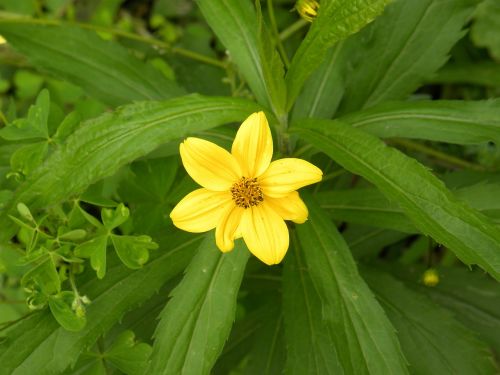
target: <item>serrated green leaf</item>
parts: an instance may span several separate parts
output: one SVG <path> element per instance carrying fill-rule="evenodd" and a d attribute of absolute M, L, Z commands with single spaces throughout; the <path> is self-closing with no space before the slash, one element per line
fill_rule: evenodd
<path fill-rule="evenodd" d="M 478 264 L 495 277 L 500 279 L 500 232 L 490 220 L 458 199 L 446 189 L 443 183 L 419 163 L 396 150 L 388 147 L 377 138 L 338 121 L 319 120 L 311 121 L 306 120 L 294 129 L 302 138 L 316 146 L 345 168 L 364 177 L 375 185 L 386 196 L 397 203 L 420 231 L 448 247 L 466 264 Z"/>
<path fill-rule="evenodd" d="M 129 375 L 138 375 L 142 374 L 152 350 L 151 346 L 145 343 L 137 343 L 135 340 L 135 334 L 131 331 L 124 331 L 121 335 L 117 337 L 110 349 L 105 353 L 105 358 L 123 372 Z"/>
<path fill-rule="evenodd" d="M 102 279 L 106 273 L 106 263 L 107 251 L 108 235 L 101 235 L 92 239 L 77 246 L 74 251 L 75 256 L 79 257 L 90 258 L 91 267 L 96 271 L 98 279 Z"/>
<path fill-rule="evenodd" d="M 426 267 L 414 264 L 408 267 L 404 267 L 400 265 L 395 266 L 390 264 L 385 270 L 391 273 L 404 282 L 409 287 L 421 293 L 426 295 L 436 303 L 450 310 L 456 319 L 479 334 L 482 339 L 493 347 L 496 352 L 500 352 L 500 337 L 498 333 L 500 329 L 500 286 L 497 282 L 478 270 L 473 272 L 464 268 L 452 267 L 442 267 L 437 269 L 440 281 L 436 286 L 431 288 L 422 285 L 421 279 Z"/>
<path fill-rule="evenodd" d="M 373 106 L 384 101 L 404 99 L 443 65 L 447 61 L 449 52 L 453 46 L 464 34 L 463 28 L 471 16 L 479 0 L 398 0 L 389 5 L 383 15 L 365 30 L 346 42 L 346 48 L 351 48 L 349 44 L 354 44 L 354 57 L 349 63 L 354 68 L 349 72 L 343 100 L 339 112 L 346 113 Z"/>
<path fill-rule="evenodd" d="M 73 310 L 72 305 L 75 298 L 75 293 L 68 291 L 64 291 L 56 295 L 49 297 L 49 304 L 50 310 L 57 322 L 65 329 L 69 331 L 74 331 L 76 332 L 82 330 L 86 324 L 86 320 L 85 313 L 80 310 Z"/>
<path fill-rule="evenodd" d="M 238 241 L 233 252 L 224 254 L 216 247 L 212 236 L 207 236 L 190 264 L 182 281 L 172 292 L 172 297 L 161 314 L 160 321 L 156 331 L 151 362 L 147 372 L 157 374 L 209 374 L 228 336 L 234 320 L 236 305 L 236 298 L 249 254 L 242 242 Z"/>
<path fill-rule="evenodd" d="M 111 238 L 113 245 L 118 256 L 127 267 L 134 269 L 142 267 L 149 259 L 149 250 L 158 248 L 158 245 L 152 241 L 151 237 L 145 235 L 139 236 L 128 236 L 116 235 L 112 234 Z"/>
<path fill-rule="evenodd" d="M 285 327 L 285 334 L 287 346 L 286 373 L 299 375 L 314 374 L 342 374 L 344 371 L 337 354 L 334 337 L 328 327 L 328 323 L 323 316 L 323 308 L 321 300 L 311 280 L 310 272 L 303 257 L 303 250 L 299 249 L 300 245 L 295 237 L 288 255 L 287 253 L 283 277 L 283 300 Z"/>
<path fill-rule="evenodd" d="M 450 101 L 440 100 L 434 101 L 396 102 L 383 104 L 375 107 L 348 115 L 339 119 L 339 120 L 350 124 L 355 127 L 382 138 L 398 137 L 403 138 L 413 138 L 460 144 L 477 144 L 491 141 L 500 144 L 500 100 L 476 101 Z"/>
<path fill-rule="evenodd" d="M 286 81 L 288 89 L 288 110 L 292 106 L 307 79 L 311 74 L 324 60 L 329 49 L 338 42 L 357 32 L 382 13 L 385 7 L 391 0 L 330 0 L 321 2 L 318 16 L 314 21 L 307 35 L 301 44 L 294 56 L 289 70 L 286 77 Z"/>
<path fill-rule="evenodd" d="M 55 25 L 45 21 L 26 18 L 5 18 L 0 20 L 0 34 L 4 36 L 12 46 L 27 56 L 33 65 L 51 73 L 55 76 L 73 83 L 81 87 L 87 92 L 108 105 L 115 106 L 139 100 L 150 100 L 165 99 L 183 94 L 183 90 L 172 81 L 168 80 L 161 72 L 146 64 L 129 54 L 127 50 L 115 42 L 106 41 L 97 36 L 95 32 L 68 25 Z"/>
<path fill-rule="evenodd" d="M 367 373 L 386 374 L 407 374 L 408 370 L 394 330 L 382 309 L 358 273 L 356 265 L 343 238 L 321 208 L 308 194 L 303 194 L 309 210 L 309 221 L 297 227 L 299 247 L 315 289 L 321 301 L 323 318 L 326 322 L 329 333 L 333 338 L 338 356 L 343 369 L 347 374 L 363 374 Z"/>
<path fill-rule="evenodd" d="M 250 1 L 230 0 L 196 0 L 197 4 L 201 10 L 206 21 L 217 36 L 228 50 L 231 58 L 235 63 L 256 97 L 260 103 L 275 110 L 275 101 L 282 98 L 275 98 L 274 95 L 283 95 L 283 93 L 274 91 L 270 84 L 274 84 L 283 77 L 281 72 L 268 83 L 267 79 L 272 71 L 276 72 L 272 66 L 276 67 L 276 60 L 265 61 L 259 50 L 259 25 L 255 9 Z M 263 67 L 269 63 L 273 65 Z"/>
<path fill-rule="evenodd" d="M 260 106 L 247 100 L 232 98 L 208 98 L 194 95 L 162 102 L 144 102 L 123 107 L 111 114 L 105 114 L 98 118 L 85 123 L 74 133 L 19 187 L 13 200 L 2 212 L 10 211 L 20 200 L 34 209 L 56 203 L 82 192 L 86 187 L 104 177 L 111 175 L 120 167 L 152 151 L 160 145 L 198 131 L 209 129 L 225 123 L 243 120 L 251 113 L 259 110 Z M 0 219 L 0 225 L 10 225 L 3 215 Z M 0 233 L 0 239 L 9 235 L 10 230 L 5 230 Z"/>
<path fill-rule="evenodd" d="M 92 273 L 86 282 L 78 285 L 80 293 L 87 295 L 92 302 L 87 309 L 87 324 L 85 330 L 78 332 L 70 332 L 59 326 L 48 311 L 34 314 L 19 322 L 3 332 L 5 339 L 0 345 L 0 363 L 2 363 L 2 370 L 11 375 L 18 375 L 30 373 L 36 368 L 37 375 L 50 375 L 61 372 L 76 361 L 82 352 L 87 350 L 128 311 L 149 298 L 166 282 L 183 270 L 191 258 L 200 241 L 200 237 L 184 236 L 176 232 L 176 235 L 165 239 L 164 243 L 168 244 L 164 251 L 156 253 L 158 256 L 139 270 L 131 271 L 119 264 L 108 269 L 107 277 L 103 280 L 96 280 Z"/>
<path fill-rule="evenodd" d="M 408 288 L 388 274 L 373 269 L 363 268 L 362 274 L 384 308 L 389 318 L 397 330 L 403 351 L 408 361 L 413 374 L 421 375 L 434 374 L 496 374 L 497 370 L 487 346 L 476 338 L 475 334 L 454 319 L 450 312 L 436 305 L 422 294 Z"/>

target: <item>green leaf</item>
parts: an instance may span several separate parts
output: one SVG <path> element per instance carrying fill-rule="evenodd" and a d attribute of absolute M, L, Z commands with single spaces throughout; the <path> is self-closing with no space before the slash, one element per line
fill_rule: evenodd
<path fill-rule="evenodd" d="M 111 239 L 118 256 L 126 266 L 132 269 L 141 268 L 149 259 L 149 250 L 158 248 L 158 245 L 152 241 L 151 237 L 145 235 L 139 236 L 126 236 L 116 235 L 112 234 Z"/>
<path fill-rule="evenodd" d="M 438 71 L 438 73 L 429 79 L 430 83 L 445 84 L 458 84 L 456 83 L 477 85 L 495 88 L 500 86 L 500 66 L 498 63 L 487 60 L 483 61 L 466 63 L 452 63 L 446 65 Z"/>
<path fill-rule="evenodd" d="M 112 209 L 103 208 L 101 211 L 101 218 L 105 228 L 109 231 L 116 228 L 121 225 L 128 220 L 130 213 L 128 208 L 121 202 L 116 208 Z"/>
<path fill-rule="evenodd" d="M 498 354 L 500 350 L 500 337 L 498 333 L 500 326 L 500 287 L 498 283 L 483 273 L 478 271 L 472 272 L 464 268 L 452 267 L 447 268 L 443 267 L 437 269 L 440 280 L 436 286 L 431 288 L 421 285 L 421 277 L 425 270 L 425 266 L 413 265 L 409 267 L 396 266 L 391 264 L 386 270 L 390 272 L 407 285 L 421 293 L 426 295 L 436 303 L 452 311 L 455 318 L 466 326 L 478 333 L 482 339 L 493 347 Z"/>
<path fill-rule="evenodd" d="M 317 120 L 303 122 L 294 130 L 305 140 L 313 144 L 349 171 L 364 177 L 375 185 L 389 199 L 396 202 L 422 233 L 430 236 L 440 243 L 450 248 L 466 264 L 478 264 L 496 278 L 500 278 L 500 233 L 490 220 L 458 199 L 445 187 L 443 183 L 419 163 L 396 150 L 387 146 L 377 138 L 338 121 Z"/>
<path fill-rule="evenodd" d="M 450 312 L 436 305 L 424 295 L 406 287 L 400 282 L 389 275 L 372 269 L 363 269 L 362 275 L 376 295 L 391 321 L 397 330 L 403 351 L 408 361 L 413 374 L 421 375 L 434 374 L 496 374 L 497 370 L 487 345 L 477 339 L 474 333 L 455 320 Z"/>
<path fill-rule="evenodd" d="M 64 291 L 49 298 L 49 304 L 50 310 L 57 321 L 63 328 L 69 331 L 74 331 L 76 332 L 82 330 L 86 324 L 86 319 L 84 310 L 73 309 L 72 305 L 75 298 L 75 293 L 68 291 Z"/>
<path fill-rule="evenodd" d="M 90 258 L 91 267 L 95 270 L 99 279 L 101 279 L 105 276 L 106 270 L 106 255 L 107 251 L 108 235 L 100 235 L 84 243 L 77 246 L 74 251 L 75 256 L 79 257 Z"/>
<path fill-rule="evenodd" d="M 137 343 L 135 340 L 135 334 L 131 331 L 127 330 L 117 337 L 110 349 L 105 354 L 105 358 L 123 372 L 130 375 L 138 375 L 142 374 L 152 350 L 151 346 L 145 343 Z"/>
<path fill-rule="evenodd" d="M 32 289 L 30 282 L 36 283 L 44 294 L 49 295 L 59 293 L 61 289 L 61 283 L 54 261 L 51 256 L 47 254 L 43 258 L 41 262 L 25 273 L 20 283 L 25 287 Z"/>
<path fill-rule="evenodd" d="M 32 373 L 32 369 L 36 369 L 37 375 L 47 375 L 60 373 L 69 366 L 75 363 L 82 352 L 90 349 L 97 339 L 119 321 L 123 314 L 148 299 L 166 282 L 181 272 L 188 263 L 199 244 L 201 238 L 176 234 L 164 240 L 168 247 L 161 247 L 165 250 L 157 253 L 158 257 L 152 260 L 140 270 L 132 271 L 119 264 L 108 269 L 107 277 L 103 280 L 97 280 L 91 273 L 88 280 L 83 284 L 77 279 L 80 292 L 87 295 L 92 302 L 87 309 L 87 324 L 85 330 L 78 332 L 70 332 L 59 326 L 48 311 L 34 314 L 8 328 L 3 332 L 5 339 L 0 345 L 0 363 L 2 363 L 2 370 L 9 374 L 16 375 Z"/>
<path fill-rule="evenodd" d="M 318 16 L 314 21 L 308 33 L 294 56 L 289 70 L 286 77 L 286 81 L 288 89 L 288 109 L 292 106 L 307 79 L 311 74 L 324 60 L 327 54 L 328 49 L 338 42 L 357 32 L 382 13 L 385 7 L 391 0 L 329 0 L 321 2 Z"/>
<path fill-rule="evenodd" d="M 488 48 L 489 52 L 496 60 L 500 60 L 500 4 L 495 0 L 486 0 L 481 3 L 474 14 L 474 22 L 471 31 L 471 38 L 478 47 L 483 47 Z"/>
<path fill-rule="evenodd" d="M 305 263 L 303 255 L 304 251 L 295 237 L 292 243 L 292 248 L 286 258 L 283 277 L 283 300 L 285 327 L 285 334 L 287 346 L 286 373 L 299 375 L 314 374 L 340 374 L 344 372 L 337 353 L 334 336 L 328 327 L 329 323 L 323 315 L 323 308 L 321 299 L 312 282 L 309 270 Z"/>
<path fill-rule="evenodd" d="M 365 110 L 348 115 L 339 119 L 339 120 L 350 124 L 355 127 L 382 138 L 397 137 L 402 138 L 413 138 L 460 144 L 477 144 L 492 141 L 500 144 L 500 100 L 476 101 L 450 101 L 440 100 L 436 101 L 397 102 L 384 104 Z"/>
<path fill-rule="evenodd" d="M 260 103 L 271 108 L 276 108 L 275 101 L 279 102 L 281 98 L 275 98 L 276 95 L 283 95 L 283 92 L 275 91 L 276 87 L 272 87 L 283 77 L 282 69 L 278 69 L 276 57 L 271 49 L 259 50 L 259 25 L 255 9 L 250 1 L 230 0 L 196 0 L 197 4 L 201 10 L 205 19 L 210 27 L 228 50 L 232 61 L 236 64 L 254 94 Z M 273 57 L 270 61 L 262 60 L 265 56 L 261 56 L 261 52 L 272 53 Z M 277 77 L 270 78 L 269 73 L 277 73 Z"/>
<path fill-rule="evenodd" d="M 233 251 L 225 254 L 215 247 L 213 236 L 208 235 L 190 264 L 182 281 L 172 292 L 172 297 L 160 315 L 160 321 L 155 334 L 155 340 L 150 366 L 146 372 L 156 374 L 209 374 L 228 336 L 235 317 L 236 299 L 245 267 L 249 254 L 243 245 L 242 241 L 238 241 Z"/>
<path fill-rule="evenodd" d="M 13 154 L 11 158 L 11 167 L 13 171 L 20 172 L 27 176 L 42 163 L 46 156 L 48 151 L 48 146 L 47 142 L 39 142 L 19 147 Z"/>
<path fill-rule="evenodd" d="M 108 105 L 115 106 L 139 100 L 150 100 L 165 99 L 183 94 L 183 90 L 178 87 L 174 82 L 167 79 L 161 72 L 146 64 L 129 54 L 127 50 L 115 42 L 106 41 L 97 36 L 95 32 L 68 25 L 55 25 L 45 21 L 26 18 L 5 18 L 0 20 L 0 34 L 4 36 L 13 47 L 28 57 L 32 64 L 62 79 L 80 86 L 87 92 Z"/>
<path fill-rule="evenodd" d="M 309 195 L 303 194 L 309 210 L 309 221 L 297 227 L 299 249 L 305 261 L 313 285 L 321 301 L 323 318 L 328 326 L 328 333 L 332 335 L 340 362 L 345 372 L 349 374 L 375 373 L 380 374 L 394 373 L 401 374 L 407 373 L 406 364 L 393 328 L 382 309 L 358 273 L 355 263 L 343 238 L 316 202 Z"/>
<path fill-rule="evenodd" d="M 195 95 L 161 102 L 144 102 L 123 107 L 116 111 L 85 123 L 74 133 L 19 187 L 14 198 L 4 211 L 10 211 L 20 200 L 32 208 L 37 208 L 56 203 L 82 192 L 91 184 L 116 172 L 118 168 L 152 151 L 160 145 L 198 131 L 209 129 L 228 122 L 243 120 L 251 113 L 259 110 L 259 106 L 247 100 L 232 98 L 208 98 Z M 0 225 L 11 225 L 5 217 L 0 217 Z M 0 238 L 7 236 L 9 231 L 5 230 L 0 233 Z"/>
<path fill-rule="evenodd" d="M 252 375 L 256 374 L 263 375 L 267 375 L 282 374 L 284 369 L 286 354 L 285 350 L 284 329 L 283 317 L 280 304 L 276 304 L 273 306 L 268 306 L 266 313 L 262 315 L 263 322 L 262 326 L 258 328 L 252 345 L 248 353 L 248 361 L 243 372 L 246 375 Z"/>
<path fill-rule="evenodd" d="M 479 0 L 405 0 L 393 2 L 389 5 L 383 15 L 367 29 L 346 42 L 346 48 L 353 48 L 348 45 L 354 43 L 355 59 L 349 62 L 354 68 L 348 75 L 347 85 L 340 112 L 344 113 L 373 106 L 384 101 L 404 99 L 443 65 L 447 61 L 449 52 L 453 46 L 464 34 L 463 27 L 470 18 Z"/>
<path fill-rule="evenodd" d="M 45 139 L 49 137 L 48 128 L 48 119 L 50 104 L 49 90 L 43 89 L 38 96 L 35 104 L 30 107 L 27 117 L 22 119 L 17 119 L 0 130 L 0 137 L 11 141 L 31 139 Z"/>

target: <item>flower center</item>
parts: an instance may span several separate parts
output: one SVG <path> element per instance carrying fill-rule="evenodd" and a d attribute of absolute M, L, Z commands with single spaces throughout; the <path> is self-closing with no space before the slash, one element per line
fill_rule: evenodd
<path fill-rule="evenodd" d="M 251 178 L 242 177 L 241 179 L 232 186 L 230 190 L 232 195 L 232 198 L 237 206 L 245 208 L 245 209 L 251 206 L 256 206 L 260 204 L 264 199 L 262 190 L 257 182 L 256 178 L 249 179 Z"/>

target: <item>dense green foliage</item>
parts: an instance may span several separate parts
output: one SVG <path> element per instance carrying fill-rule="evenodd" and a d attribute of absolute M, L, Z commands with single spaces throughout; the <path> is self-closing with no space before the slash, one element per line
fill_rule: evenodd
<path fill-rule="evenodd" d="M 0 0 L 0 64 L 0 375 L 99 374 L 423 374 L 497 374 L 500 370 L 500 152 L 500 11 L 497 0 L 321 0 L 317 17 L 310 24 L 299 17 L 291 0 L 87 0 Z M 178 143 L 192 134 L 229 148 L 239 125 L 250 113 L 265 110 L 275 141 L 275 157 L 295 157 L 309 160 L 324 171 L 323 181 L 300 192 L 310 212 L 305 224 L 288 223 L 291 245 L 282 264 L 270 268 L 251 256 L 241 238 L 231 253 L 218 251 L 213 233 L 189 234 L 174 227 L 168 215 L 181 198 L 197 187 L 181 165 Z"/>

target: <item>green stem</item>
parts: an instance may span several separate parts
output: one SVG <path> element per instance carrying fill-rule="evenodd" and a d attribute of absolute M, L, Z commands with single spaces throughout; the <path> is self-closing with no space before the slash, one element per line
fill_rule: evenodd
<path fill-rule="evenodd" d="M 108 33 L 115 36 L 133 40 L 153 46 L 162 48 L 171 53 L 198 61 L 224 69 L 226 69 L 226 64 L 223 62 L 205 55 L 193 51 L 178 47 L 173 47 L 168 43 L 149 37 L 142 36 L 137 34 L 113 28 L 85 23 L 77 22 L 66 22 L 58 20 L 36 19 L 25 17 L 13 16 L 12 13 L 0 12 L 0 23 L 20 23 L 46 25 L 60 26 L 62 25 L 73 26 L 98 32 Z"/>
<path fill-rule="evenodd" d="M 478 171 L 486 171 L 486 167 L 469 162 L 434 149 L 414 141 L 399 139 L 391 139 L 389 143 L 407 148 L 425 154 L 454 166 L 462 168 L 467 169 Z"/>
<path fill-rule="evenodd" d="M 295 22 L 286 28 L 279 34 L 279 38 L 281 41 L 285 41 L 287 39 L 296 32 L 304 27 L 309 24 L 308 22 L 303 19 L 299 19 L 299 20 Z"/>
<path fill-rule="evenodd" d="M 276 43 L 276 45 L 281 56 L 284 65 L 287 70 L 289 66 L 290 65 L 290 61 L 282 43 L 282 41 L 280 38 L 278 29 L 275 17 L 273 2 L 272 0 L 267 0 L 268 11 L 272 29 Z"/>

